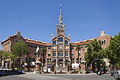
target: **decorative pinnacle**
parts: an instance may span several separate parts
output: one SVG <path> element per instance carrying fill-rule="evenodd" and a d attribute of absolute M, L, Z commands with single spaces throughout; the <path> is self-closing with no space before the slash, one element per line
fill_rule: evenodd
<path fill-rule="evenodd" d="M 61 14 L 61 10 L 62 4 L 60 4 L 60 16 Z"/>
<path fill-rule="evenodd" d="M 60 13 L 59 20 L 59 24 L 62 24 L 62 15 L 61 10 L 62 4 L 60 4 Z"/>

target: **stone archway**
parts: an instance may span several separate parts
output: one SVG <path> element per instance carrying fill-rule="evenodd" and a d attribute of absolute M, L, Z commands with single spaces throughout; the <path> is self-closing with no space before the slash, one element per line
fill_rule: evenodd
<path fill-rule="evenodd" d="M 51 71 L 54 72 L 55 70 L 56 63 L 56 59 L 53 59 L 51 65 Z"/>
<path fill-rule="evenodd" d="M 59 59 L 58 62 L 58 67 L 61 68 L 63 67 L 63 59 Z"/>

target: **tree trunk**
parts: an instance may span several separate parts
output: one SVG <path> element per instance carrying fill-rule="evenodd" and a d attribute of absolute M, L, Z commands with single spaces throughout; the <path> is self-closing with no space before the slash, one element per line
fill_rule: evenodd
<path fill-rule="evenodd" d="M 20 59 L 20 55 L 19 58 L 19 68 L 21 69 Z"/>

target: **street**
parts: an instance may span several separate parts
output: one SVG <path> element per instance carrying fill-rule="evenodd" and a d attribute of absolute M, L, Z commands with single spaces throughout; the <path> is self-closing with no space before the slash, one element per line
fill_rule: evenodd
<path fill-rule="evenodd" d="M 0 80 L 115 80 L 114 77 L 113 77 L 108 74 L 101 75 L 91 74 L 79 74 L 81 75 L 77 74 L 71 74 L 73 75 L 69 74 L 21 74 L 23 75 L 18 75 L 8 76 L 0 77 Z"/>

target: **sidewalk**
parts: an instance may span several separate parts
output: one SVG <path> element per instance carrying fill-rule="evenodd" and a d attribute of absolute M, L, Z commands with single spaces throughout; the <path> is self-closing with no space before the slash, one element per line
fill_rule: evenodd
<path fill-rule="evenodd" d="M 86 74 L 85 73 L 79 74 L 56 74 L 50 73 L 51 74 L 44 73 L 39 74 L 41 73 L 37 72 L 39 73 L 30 72 L 23 72 L 26 74 L 35 74 L 46 75 L 96 75 L 96 73 L 92 73 Z"/>

